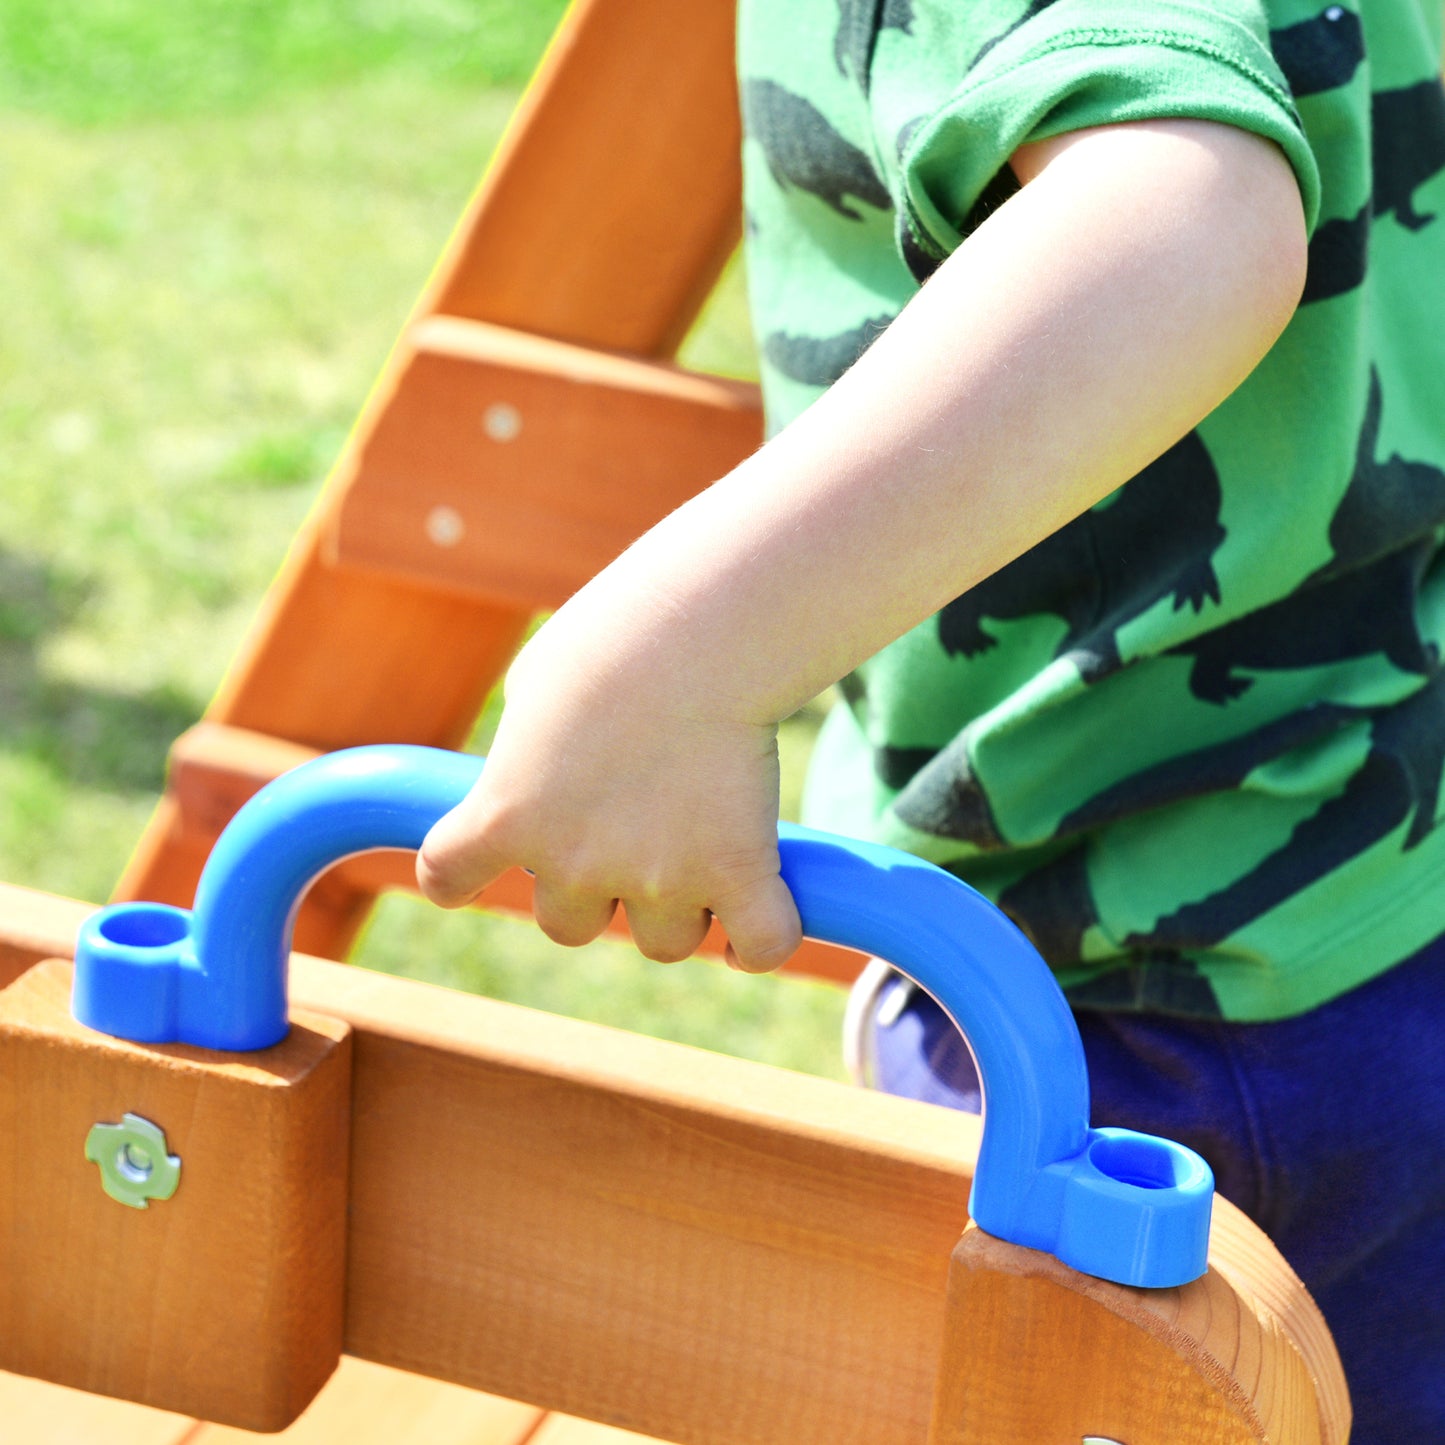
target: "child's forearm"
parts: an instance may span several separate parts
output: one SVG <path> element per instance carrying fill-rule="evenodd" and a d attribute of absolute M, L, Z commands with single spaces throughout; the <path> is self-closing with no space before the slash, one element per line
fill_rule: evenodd
<path fill-rule="evenodd" d="M 1215 125 L 1173 122 L 1111 128 L 1038 145 L 1014 158 L 1026 185 L 951 257 L 867 354 L 814 406 L 740 468 L 666 519 L 567 603 L 523 650 L 507 679 L 507 705 L 482 782 L 428 837 L 417 864 L 422 889 L 438 903 L 461 904 L 512 864 L 534 870 L 537 921 L 558 941 L 578 944 L 598 934 L 622 900 L 640 949 L 657 960 L 687 956 L 716 915 L 742 968 L 777 966 L 798 942 L 798 915 L 778 873 L 776 722 L 836 678 L 1127 480 L 1201 419 L 1249 372 L 1287 321 L 1302 288 L 1305 248 L 1299 193 L 1284 157 L 1265 141 Z"/>
<path fill-rule="evenodd" d="M 732 706 L 750 720 L 777 720 L 875 651 L 1126 481 L 1215 407 L 1257 363 L 1291 315 L 1303 282 L 1304 232 L 1297 185 L 1280 151 L 1250 134 L 1213 124 L 1173 122 L 1082 133 L 1026 151 L 1016 163 L 1029 183 L 954 254 L 870 351 L 819 402 L 742 467 L 643 540 L 596 588 L 596 604 L 641 629 L 647 650 L 671 651 L 707 706 Z M 634 603 L 661 591 L 671 605 L 634 613 Z"/>

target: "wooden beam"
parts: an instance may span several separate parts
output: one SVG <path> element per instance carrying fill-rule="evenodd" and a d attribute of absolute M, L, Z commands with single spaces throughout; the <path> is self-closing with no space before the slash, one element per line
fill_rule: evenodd
<path fill-rule="evenodd" d="M 335 562 L 534 611 L 555 609 L 648 528 L 745 458 L 762 440 L 761 406 L 756 386 L 682 371 L 672 364 L 612 354 L 479 323 L 434 316 L 411 329 L 413 351 L 390 404 L 358 452 L 355 470 L 333 515 Z"/>
<path fill-rule="evenodd" d="M 926 1427 L 949 1252 L 963 1222 L 978 1121 L 741 1061 L 380 976 L 297 961 L 292 997 L 309 1007 L 322 997 L 357 1028 L 347 1352 L 657 1436 L 714 1445 L 786 1441 L 918 1443 Z"/>
<path fill-rule="evenodd" d="M 296 1423 L 274 1438 L 276 1445 L 530 1445 L 545 1417 L 537 1408 L 347 1357 L 312 1405 Z M 257 1445 L 255 1434 L 229 1427 L 199 1424 L 182 1445 Z M 113 1445 L 108 1437 L 95 1436 L 96 1445 Z M 37 1438 L 33 1445 L 51 1445 Z"/>
<path fill-rule="evenodd" d="M 671 355 L 741 235 L 741 134 L 735 73 L 735 6 L 732 0 L 691 0 L 682 23 L 674 0 L 583 0 L 573 6 L 552 44 L 424 301 L 425 309 L 643 355 Z"/>
<path fill-rule="evenodd" d="M 925 1438 L 948 1315 L 947 1278 L 976 1155 L 979 1121 L 965 1115 L 299 956 L 293 960 L 292 1002 L 348 1021 L 354 1032 L 352 1170 L 345 1347 L 351 1354 L 632 1430 L 693 1445 L 893 1445 Z M 1195 1339 L 1201 1365 L 1189 1377 L 1269 1418 L 1283 1379 L 1309 1382 L 1321 1420 L 1339 1422 L 1344 1385 L 1328 1334 L 1302 1287 L 1256 1228 L 1219 1200 L 1208 1277 L 1175 1294 L 1168 1329 Z M 1134 1322 L 1109 1360 L 1129 1391 L 1150 1389 L 1148 1351 L 1134 1345 L 1161 1332 Z M 1002 1356 L 1027 1346 L 1005 1332 L 1030 1317 L 1026 1278 L 992 1312 Z M 1028 1389 L 1052 1390 L 1058 1365 L 1045 1354 L 1026 1372 Z M 1261 1369 L 1258 1350 L 1280 1351 L 1284 1363 Z M 960 1436 L 969 1445 L 1000 1445 L 1000 1438 Z M 967 1376 L 967 1340 L 954 1363 Z"/>
<path fill-rule="evenodd" d="M 98 906 L 18 886 L 0 883 L 0 989 L 6 986 L 35 964 L 50 957 L 73 958 L 79 926 Z"/>
<path fill-rule="evenodd" d="M 319 755 L 315 750 L 246 730 L 204 721 L 185 732 L 172 747 L 168 778 L 166 847 L 174 868 L 184 863 L 191 893 L 220 831 L 243 803 L 274 777 Z M 387 890 L 415 891 L 414 853 L 380 850 L 348 859 L 314 883 L 298 921 L 294 946 L 301 952 L 321 952 L 345 925 L 350 911 L 364 910 L 373 896 Z M 856 976 L 864 960 L 856 951 L 806 940 L 786 970 L 847 984 Z M 522 869 L 512 869 L 484 891 L 478 907 L 531 918 L 533 881 Z M 727 940 L 715 923 L 699 951 L 720 956 Z M 630 938 L 625 917 L 620 912 L 607 931 L 613 937 Z M 56 951 L 28 952 L 25 966 Z"/>

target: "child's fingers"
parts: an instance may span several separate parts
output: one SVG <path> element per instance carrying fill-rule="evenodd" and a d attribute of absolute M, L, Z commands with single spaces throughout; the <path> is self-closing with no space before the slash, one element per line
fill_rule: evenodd
<path fill-rule="evenodd" d="M 768 972 L 783 966 L 802 942 L 801 922 L 792 896 L 780 876 L 774 875 L 764 881 L 714 904 L 714 911 L 728 937 L 727 961 L 733 968 L 752 973 Z"/>
<path fill-rule="evenodd" d="M 479 840 L 458 818 L 459 810 L 454 810 L 437 822 L 424 840 L 416 861 L 416 875 L 419 889 L 428 900 L 445 909 L 465 906 L 515 861 Z"/>
<path fill-rule="evenodd" d="M 533 913 L 539 928 L 555 942 L 574 947 L 592 941 L 606 929 L 617 907 L 617 899 L 553 884 L 538 876 L 535 883 L 533 899 Z"/>
<path fill-rule="evenodd" d="M 661 963 L 679 962 L 696 952 L 706 935 L 710 920 L 706 910 L 698 909 L 691 913 L 664 910 L 644 902 L 629 900 L 626 904 L 627 919 L 635 945 L 645 957 Z"/>

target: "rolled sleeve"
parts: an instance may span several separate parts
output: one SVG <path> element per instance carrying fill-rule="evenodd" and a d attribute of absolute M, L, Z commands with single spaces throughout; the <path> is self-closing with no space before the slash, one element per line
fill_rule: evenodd
<path fill-rule="evenodd" d="M 1233 125 L 1277 143 L 1297 175 L 1308 228 L 1313 231 L 1320 205 L 1320 174 L 1284 77 L 1270 52 L 1263 14 L 1251 0 L 1116 0 L 1102 5 L 1085 0 L 1055 0 L 987 47 L 952 93 L 911 128 L 900 156 L 900 206 L 919 246 L 940 257 L 960 244 L 975 205 L 1018 146 L 1099 125 L 1158 119 L 1198 119 Z"/>

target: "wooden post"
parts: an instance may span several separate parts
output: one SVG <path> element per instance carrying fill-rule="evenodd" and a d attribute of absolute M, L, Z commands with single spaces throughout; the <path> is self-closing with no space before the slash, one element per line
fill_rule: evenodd
<path fill-rule="evenodd" d="M 254 1430 L 278 1430 L 297 1417 L 338 1364 L 343 1337 L 351 1043 L 348 1025 L 322 1015 L 300 1015 L 281 1045 L 251 1054 L 217 1054 L 185 1046 L 140 1046 L 84 1029 L 69 1014 L 71 965 L 55 961 L 39 964 L 0 994 L 0 1368 Z M 106 1191 L 98 1159 L 135 1181 L 180 1170 L 173 1195 L 127 1205 Z M 128 1118 L 146 1120 L 165 1135 L 158 1149 L 123 1154 L 100 1126 L 121 1126 Z"/>
<path fill-rule="evenodd" d="M 1253 1246 L 1236 1213 L 1225 1209 L 1219 1226 L 1252 1254 L 1256 1275 L 1232 1280 L 1216 1260 L 1204 1277 L 1181 1289 L 1147 1290 L 1117 1285 L 1078 1274 L 1048 1255 L 999 1241 L 970 1224 L 952 1255 L 947 1296 L 947 1315 L 928 1445 L 1195 1445 L 1345 1445 L 1351 1417 L 1331 1342 L 1298 1308 L 1288 1323 L 1274 1315 L 1304 1292 L 1278 1254 Z"/>

